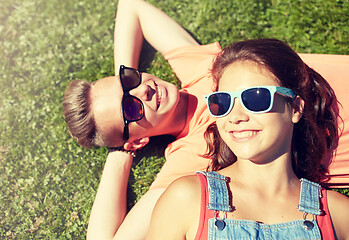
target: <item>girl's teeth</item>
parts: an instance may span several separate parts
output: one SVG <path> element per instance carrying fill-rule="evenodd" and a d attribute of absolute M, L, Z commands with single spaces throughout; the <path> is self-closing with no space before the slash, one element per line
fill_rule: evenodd
<path fill-rule="evenodd" d="M 244 131 L 242 132 L 234 132 L 233 135 L 235 138 L 248 138 L 253 136 L 257 134 L 257 131 Z"/>

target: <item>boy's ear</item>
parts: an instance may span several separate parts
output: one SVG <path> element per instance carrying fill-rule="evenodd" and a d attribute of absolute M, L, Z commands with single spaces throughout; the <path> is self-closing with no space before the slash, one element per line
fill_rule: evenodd
<path fill-rule="evenodd" d="M 305 102 L 304 101 L 300 96 L 296 96 L 294 100 L 294 107 L 292 121 L 294 123 L 298 123 L 301 118 L 303 114 Z"/>
<path fill-rule="evenodd" d="M 145 137 L 137 139 L 129 141 L 128 140 L 125 144 L 124 142 L 124 149 L 126 150 L 130 150 L 135 151 L 142 148 L 147 144 L 149 143 L 149 137 Z"/>

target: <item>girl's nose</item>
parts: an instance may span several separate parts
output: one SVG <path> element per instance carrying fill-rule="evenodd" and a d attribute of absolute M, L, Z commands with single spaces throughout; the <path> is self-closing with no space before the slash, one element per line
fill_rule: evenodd
<path fill-rule="evenodd" d="M 234 100 L 234 104 L 230 112 L 227 116 L 228 120 L 232 123 L 237 124 L 241 122 L 245 122 L 249 120 L 249 114 L 245 108 L 241 105 L 240 101 L 236 98 Z"/>

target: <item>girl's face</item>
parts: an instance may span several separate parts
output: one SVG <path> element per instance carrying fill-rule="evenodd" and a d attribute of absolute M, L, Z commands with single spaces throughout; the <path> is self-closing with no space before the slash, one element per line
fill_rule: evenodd
<path fill-rule="evenodd" d="M 276 93 L 274 97 L 274 103 L 270 112 L 264 113 L 252 113 L 245 110 L 237 98 L 235 98 L 233 107 L 231 111 L 227 116 L 216 119 L 217 127 L 222 138 L 227 144 L 237 157 L 237 159 L 247 159 L 257 163 L 264 163 L 272 161 L 286 153 L 290 153 L 291 149 L 292 137 L 294 123 L 299 121 L 301 114 L 292 108 L 288 98 Z M 219 82 L 218 91 L 237 91 L 256 86 L 280 86 L 274 75 L 252 62 L 244 61 L 246 62 L 236 62 L 227 67 L 222 76 Z"/>

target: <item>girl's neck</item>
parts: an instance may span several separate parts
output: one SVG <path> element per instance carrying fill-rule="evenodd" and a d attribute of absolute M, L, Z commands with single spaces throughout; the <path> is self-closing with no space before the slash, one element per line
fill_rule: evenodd
<path fill-rule="evenodd" d="M 222 170 L 221 173 L 226 176 L 230 177 L 232 184 L 235 184 L 253 189 L 257 189 L 265 191 L 273 194 L 280 191 L 280 189 L 286 189 L 292 186 L 299 185 L 299 180 L 295 174 L 292 167 L 291 158 L 287 156 L 281 156 L 280 158 L 265 164 L 256 164 L 249 160 L 237 160 L 234 164 Z"/>

